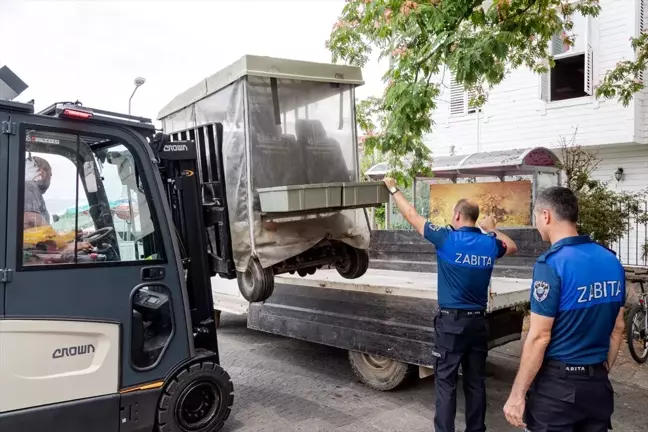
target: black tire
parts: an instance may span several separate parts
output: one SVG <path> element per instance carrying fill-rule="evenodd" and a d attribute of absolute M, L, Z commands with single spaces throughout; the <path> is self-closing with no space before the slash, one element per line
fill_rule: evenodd
<path fill-rule="evenodd" d="M 361 382 L 374 389 L 380 391 L 389 391 L 409 382 L 413 379 L 416 368 L 414 366 L 391 359 L 378 356 L 374 356 L 354 351 L 349 351 L 349 359 L 354 374 Z"/>
<path fill-rule="evenodd" d="M 365 274 L 369 266 L 369 256 L 367 250 L 359 249 L 347 245 L 346 250 L 347 254 L 344 260 L 336 265 L 336 269 L 341 276 L 347 279 L 357 279 Z"/>
<path fill-rule="evenodd" d="M 168 381 L 158 404 L 156 419 L 157 423 L 156 432 L 215 432 L 220 431 L 231 412 L 234 397 L 233 392 L 233 385 L 229 375 L 216 363 L 209 361 L 202 361 L 190 365 L 177 372 L 174 378 Z"/>
<path fill-rule="evenodd" d="M 246 300 L 252 303 L 265 301 L 271 296 L 274 290 L 274 273 L 272 268 L 263 268 L 256 258 L 251 258 L 249 262 L 248 267 L 245 273 L 237 272 L 237 280 L 240 292 Z"/>
<path fill-rule="evenodd" d="M 631 357 L 638 363 L 643 364 L 648 360 L 648 337 L 647 330 L 645 326 L 645 315 L 647 312 L 645 308 L 638 304 L 634 304 L 630 309 L 627 315 L 626 322 L 627 343 Z M 644 348 L 644 352 L 637 352 L 637 348 L 643 343 Z M 633 325 L 635 320 L 638 320 L 637 326 Z"/>

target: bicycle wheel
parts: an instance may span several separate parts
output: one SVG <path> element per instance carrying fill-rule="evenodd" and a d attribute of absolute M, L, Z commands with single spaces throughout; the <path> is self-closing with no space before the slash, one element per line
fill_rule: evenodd
<path fill-rule="evenodd" d="M 638 304 L 632 306 L 627 316 L 626 328 L 627 330 L 627 340 L 630 354 L 635 361 L 639 363 L 645 363 L 648 359 L 648 336 L 646 326 L 646 307 Z"/>

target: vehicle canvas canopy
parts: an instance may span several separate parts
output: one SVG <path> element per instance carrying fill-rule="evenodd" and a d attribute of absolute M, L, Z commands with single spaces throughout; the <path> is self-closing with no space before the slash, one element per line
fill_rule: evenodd
<path fill-rule="evenodd" d="M 252 56 L 248 55 L 174 98 L 158 115 L 164 130 L 174 140 L 196 139 L 200 161 L 214 158 L 207 146 L 202 146 L 201 142 L 214 139 L 214 124 L 222 124 L 222 157 L 233 257 L 237 271 L 244 272 L 252 255 L 266 268 L 303 253 L 325 239 L 337 240 L 359 249 L 368 249 L 370 235 L 368 222 L 363 208 L 335 204 L 336 196 L 329 201 L 333 188 L 359 181 L 358 169 L 354 87 L 363 84 L 361 70 L 355 67 Z M 316 193 L 322 205 L 297 214 L 270 214 L 260 198 L 261 193 L 288 192 L 294 190 L 307 200 Z M 198 163 L 199 174 L 203 184 L 216 179 L 213 165 Z M 306 202 L 301 197 L 298 206 Z"/>
<path fill-rule="evenodd" d="M 430 166 L 433 174 L 431 178 L 419 176 L 414 179 L 413 198 L 417 208 L 421 207 L 419 194 L 430 194 L 430 200 L 434 199 L 430 185 L 425 191 L 417 186 L 433 183 L 459 183 L 463 180 L 483 182 L 493 179 L 503 182 L 509 181 L 513 178 L 530 182 L 530 202 L 532 203 L 539 192 L 547 187 L 561 185 L 561 171 L 559 167 L 559 157 L 550 149 L 543 147 L 535 147 L 475 153 L 462 155 L 442 156 L 434 158 Z M 389 164 L 383 162 L 375 165 L 365 172 L 366 176 L 372 179 L 382 179 L 390 170 Z M 392 215 L 391 208 L 386 212 L 389 220 Z M 387 220 L 387 229 L 392 224 Z M 532 216 L 531 207 L 528 214 Z"/>

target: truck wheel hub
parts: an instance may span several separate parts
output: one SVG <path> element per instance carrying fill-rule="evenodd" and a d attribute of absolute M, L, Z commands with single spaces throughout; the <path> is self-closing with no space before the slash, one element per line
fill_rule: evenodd
<path fill-rule="evenodd" d="M 374 355 L 369 354 L 365 354 L 363 357 L 367 365 L 375 369 L 385 369 L 391 364 L 392 360 L 385 357 Z"/>
<path fill-rule="evenodd" d="M 186 431 L 200 430 L 205 424 L 209 423 L 216 414 L 220 403 L 220 398 L 218 390 L 212 382 L 200 381 L 194 383 L 185 389 L 180 399 L 176 415 L 179 425 Z"/>

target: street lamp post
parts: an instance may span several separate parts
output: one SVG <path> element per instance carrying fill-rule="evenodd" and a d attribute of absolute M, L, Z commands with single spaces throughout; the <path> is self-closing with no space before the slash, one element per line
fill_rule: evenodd
<path fill-rule="evenodd" d="M 136 92 L 139 87 L 143 85 L 146 81 L 145 78 L 141 77 L 137 77 L 134 81 L 135 87 L 129 99 L 128 108 L 128 113 L 130 116 L 131 112 L 131 103 L 132 99 Z"/>

